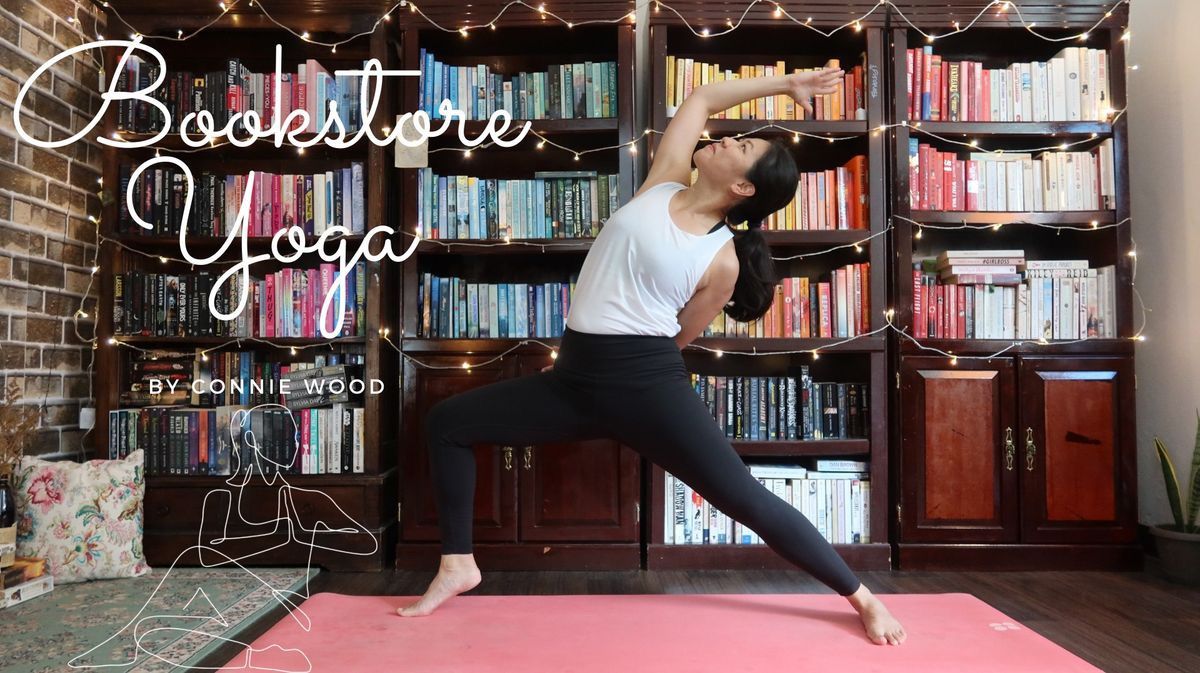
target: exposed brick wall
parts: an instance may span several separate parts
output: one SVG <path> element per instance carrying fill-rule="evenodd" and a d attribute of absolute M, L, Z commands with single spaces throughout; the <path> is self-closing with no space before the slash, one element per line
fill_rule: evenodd
<path fill-rule="evenodd" d="M 101 167 L 101 145 L 84 139 L 58 149 L 44 149 L 24 143 L 14 130 L 13 107 L 19 90 L 37 68 L 56 55 L 104 33 L 104 11 L 88 0 L 0 0 L 0 380 L 6 387 L 10 380 L 20 385 L 25 402 L 42 407 L 42 429 L 26 453 L 79 455 L 83 432 L 78 428 L 80 406 L 90 406 L 92 348 L 77 337 L 74 317 L 88 289 L 95 252 L 95 227 L 87 217 L 100 215 L 100 204 L 96 194 Z M 37 79 L 23 104 L 22 124 L 27 134 L 42 141 L 66 138 L 85 126 L 99 108 L 99 70 L 86 53 L 72 59 L 65 59 Z M 83 307 L 89 318 L 78 320 L 78 331 L 86 340 L 92 336 L 96 289 Z"/>

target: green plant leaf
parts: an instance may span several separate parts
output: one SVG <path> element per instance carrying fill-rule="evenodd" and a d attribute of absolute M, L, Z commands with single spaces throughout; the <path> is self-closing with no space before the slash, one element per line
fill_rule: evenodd
<path fill-rule="evenodd" d="M 1183 515 L 1181 507 L 1178 481 L 1175 470 L 1165 446 L 1157 436 L 1153 439 L 1160 462 L 1164 479 L 1168 501 L 1178 530 L 1184 531 L 1183 523 Z"/>
<path fill-rule="evenodd" d="M 1188 500 L 1185 506 L 1186 512 L 1185 531 L 1192 533 L 1197 532 L 1198 516 L 1200 512 L 1200 409 L 1197 409 L 1197 428 L 1189 482 Z"/>

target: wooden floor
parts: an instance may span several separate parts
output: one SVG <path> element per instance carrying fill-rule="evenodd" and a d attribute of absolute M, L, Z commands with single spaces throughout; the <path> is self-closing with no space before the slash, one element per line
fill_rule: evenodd
<path fill-rule="evenodd" d="M 969 592 L 1103 670 L 1116 673 L 1200 672 L 1200 588 L 1188 588 L 1162 580 L 1147 560 L 1147 572 L 863 572 L 858 575 L 876 594 Z M 483 582 L 471 594 L 515 595 L 550 594 L 709 593 L 833 593 L 826 587 L 800 571 L 749 571 L 485 572 Z M 433 572 L 387 572 L 379 573 L 321 573 L 310 583 L 310 591 L 368 595 L 421 595 L 432 577 Z M 201 665 L 221 665 L 237 651 L 220 651 Z M 270 619 L 244 636 L 243 643 L 255 638 L 277 619 Z"/>

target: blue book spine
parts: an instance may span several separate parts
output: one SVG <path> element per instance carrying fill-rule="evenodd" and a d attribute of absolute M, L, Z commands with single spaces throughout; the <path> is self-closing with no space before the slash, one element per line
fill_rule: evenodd
<path fill-rule="evenodd" d="M 508 305 L 508 284 L 502 283 L 498 285 L 497 293 L 498 299 L 497 319 L 498 323 L 498 334 L 499 338 L 506 338 L 509 336 L 508 329 L 509 316 Z"/>
<path fill-rule="evenodd" d="M 427 98 L 428 77 L 427 60 L 429 54 L 425 48 L 421 47 L 419 50 L 419 65 L 421 72 L 421 84 L 419 93 L 417 110 L 425 110 Z"/>
<path fill-rule="evenodd" d="M 532 321 L 534 333 L 534 336 L 540 338 L 545 336 L 543 325 L 545 314 L 543 303 L 545 299 L 545 290 L 544 285 L 539 283 L 533 286 L 533 317 Z"/>
<path fill-rule="evenodd" d="M 921 120 L 930 120 L 931 93 L 922 91 L 921 100 Z M 930 63 L 933 52 L 931 45 L 925 45 L 923 58 L 922 60 L 924 64 Z M 916 79 L 916 75 L 914 75 L 914 80 Z"/>

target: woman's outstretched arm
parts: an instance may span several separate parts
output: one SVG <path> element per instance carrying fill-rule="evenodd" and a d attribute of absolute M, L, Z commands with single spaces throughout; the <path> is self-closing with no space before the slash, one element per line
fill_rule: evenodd
<path fill-rule="evenodd" d="M 635 196 L 658 183 L 671 181 L 690 184 L 691 158 L 709 117 L 713 114 L 756 98 L 780 94 L 788 94 L 811 114 L 813 110 L 811 100 L 814 95 L 832 93 L 843 76 L 843 71 L 836 67 L 827 67 L 816 71 L 712 82 L 695 88 L 680 106 L 668 125 L 656 150 L 646 178 Z"/>

